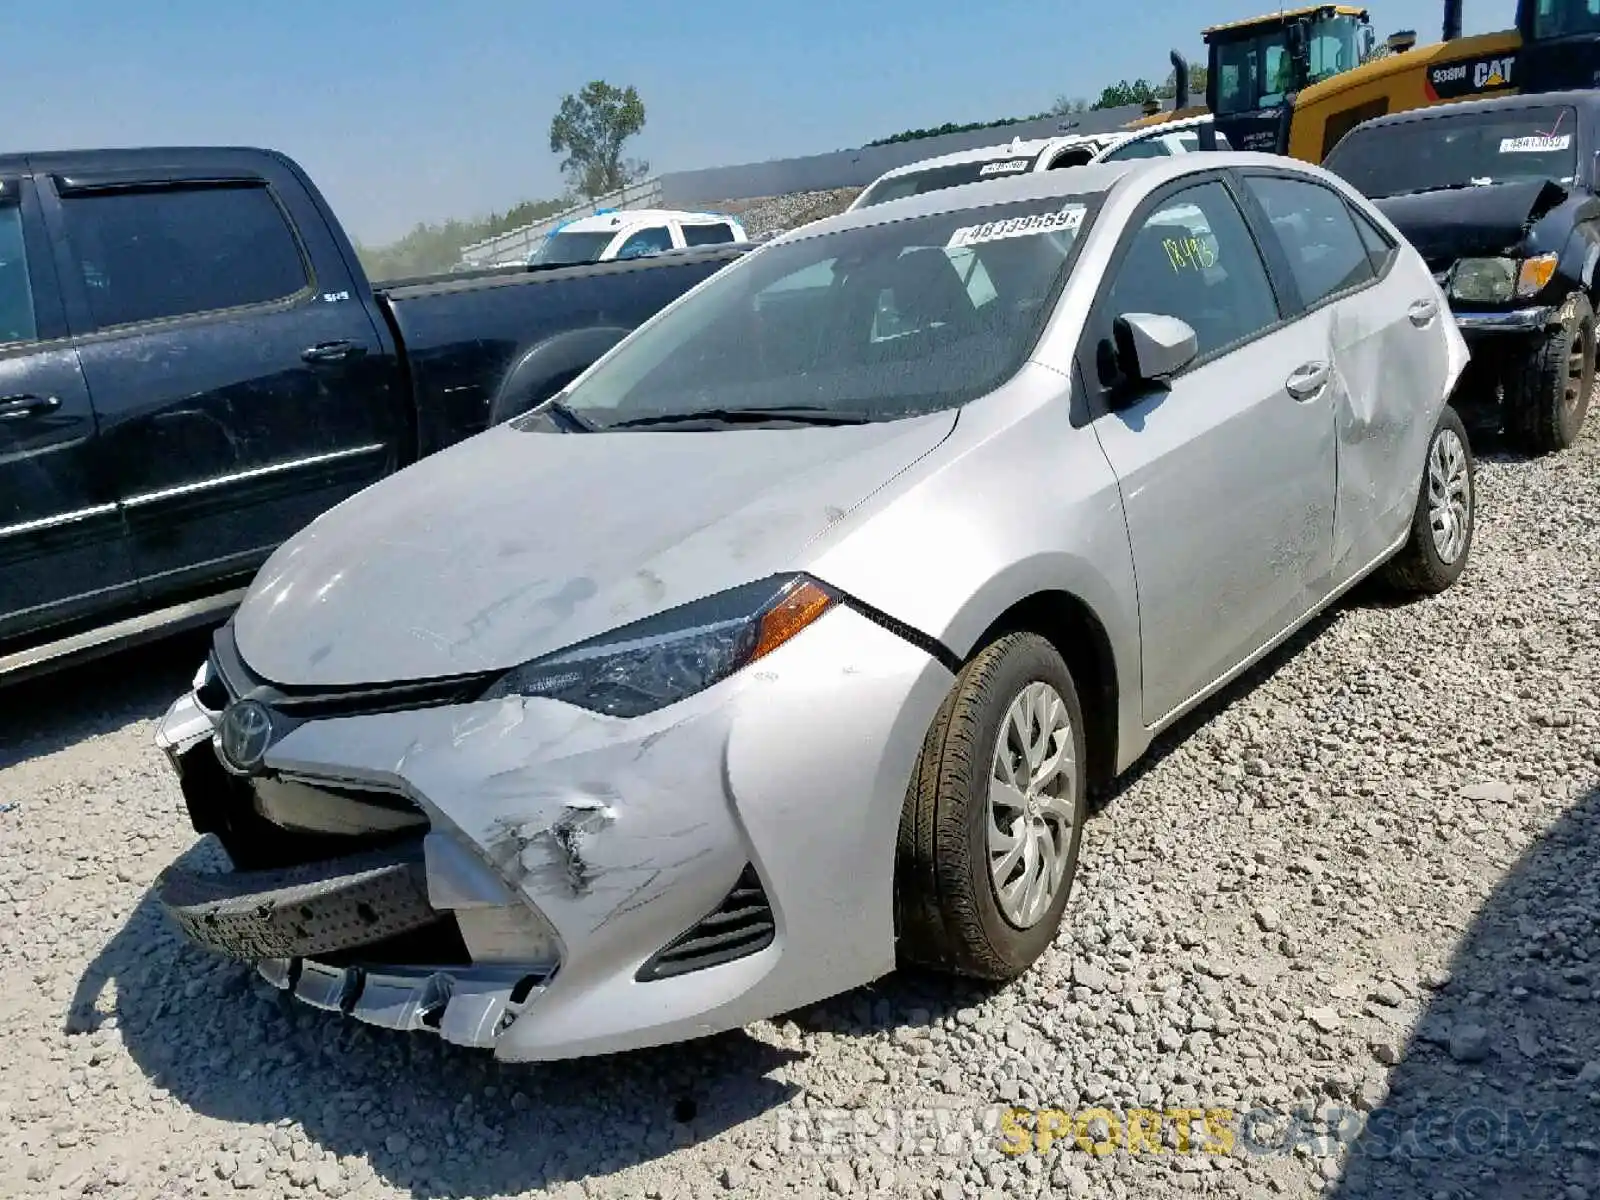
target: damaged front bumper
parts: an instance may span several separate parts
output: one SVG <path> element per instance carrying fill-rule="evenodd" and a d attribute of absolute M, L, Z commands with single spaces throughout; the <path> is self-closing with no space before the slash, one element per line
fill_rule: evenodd
<path fill-rule="evenodd" d="M 1454 312 L 1455 322 L 1469 342 L 1476 338 L 1501 338 L 1507 336 L 1523 336 L 1539 334 L 1554 324 L 1559 324 L 1559 309 L 1546 305 L 1509 311 L 1489 312 Z"/>
<path fill-rule="evenodd" d="M 953 677 L 923 650 L 859 613 L 841 607 L 743 673 L 660 712 L 623 721 L 543 698 L 450 703 L 392 711 L 297 714 L 248 779 L 220 770 L 212 735 L 238 681 L 198 688 L 172 706 L 156 737 L 180 774 L 196 829 L 240 833 L 239 808 L 274 836 L 305 837 L 313 848 L 294 879 L 240 869 L 200 883 L 177 871 L 162 892 L 175 919 L 196 942 L 256 964 L 263 977 L 303 1001 L 387 1028 L 431 1032 L 509 1060 L 555 1059 L 656 1045 L 731 1029 L 863 984 L 894 968 L 893 859 L 901 808 L 918 749 Z M 364 824 L 359 851 L 335 852 Z M 375 870 L 389 899 L 373 901 Z"/>

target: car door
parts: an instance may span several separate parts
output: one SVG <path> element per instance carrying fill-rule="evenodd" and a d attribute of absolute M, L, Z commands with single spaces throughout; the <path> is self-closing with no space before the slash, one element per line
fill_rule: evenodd
<path fill-rule="evenodd" d="M 1396 243 L 1331 186 L 1310 179 L 1268 172 L 1241 172 L 1244 188 L 1257 204 L 1282 252 L 1307 322 L 1326 340 L 1339 458 L 1337 503 L 1333 547 L 1333 583 L 1340 584 L 1386 553 L 1410 523 L 1424 446 L 1432 431 L 1414 419 L 1418 407 L 1441 396 L 1451 371 L 1446 312 L 1435 285 L 1420 262 L 1403 258 Z"/>
<path fill-rule="evenodd" d="M 1129 223 L 1096 302 L 1080 356 L 1080 370 L 1093 389 L 1094 429 L 1118 481 L 1137 576 L 1142 650 L 1143 714 L 1148 725 L 1158 724 L 1302 619 L 1324 586 L 1331 544 L 1335 483 L 1333 424 L 1325 380 L 1313 366 L 1322 350 L 1317 338 L 1293 321 L 1233 193 L 1219 175 L 1161 190 Z M 1115 318 L 1133 311 L 1174 316 L 1194 327 L 1200 355 L 1165 387 L 1141 389 L 1129 383 L 1118 366 L 1113 335 Z"/>
<path fill-rule="evenodd" d="M 40 197 L 57 230 L 58 260 L 87 383 L 99 415 L 106 460 L 125 511 L 141 591 L 147 598 L 250 575 L 276 546 L 328 508 L 396 468 L 405 399 L 396 393 L 392 364 L 351 275 L 296 176 L 266 164 L 260 173 L 244 167 L 160 172 L 60 172 Z"/>
<path fill-rule="evenodd" d="M 19 175 L 0 176 L 0 641 L 113 608 L 135 596 L 135 577 L 116 493 L 100 463 L 95 417 L 76 351 L 69 342 L 50 253 L 31 182 Z"/>

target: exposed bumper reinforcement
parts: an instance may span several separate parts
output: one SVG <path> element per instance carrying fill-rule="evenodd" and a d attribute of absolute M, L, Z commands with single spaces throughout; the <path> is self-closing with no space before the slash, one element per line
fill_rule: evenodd
<path fill-rule="evenodd" d="M 208 873 L 170 867 L 159 880 L 159 899 L 189 939 L 210 949 L 248 961 L 327 954 L 368 945 L 428 926 L 444 916 L 430 905 L 421 840 L 330 861 L 278 870 Z"/>
<path fill-rule="evenodd" d="M 498 1037 L 545 987 L 551 971 L 525 965 L 479 966 L 439 969 L 388 967 L 370 969 L 331 966 L 301 959 L 278 959 L 260 962 L 258 971 L 269 984 L 316 1008 L 341 1013 L 377 1027 L 404 1032 L 433 1032 L 449 1043 L 476 1048 L 493 1048 Z"/>

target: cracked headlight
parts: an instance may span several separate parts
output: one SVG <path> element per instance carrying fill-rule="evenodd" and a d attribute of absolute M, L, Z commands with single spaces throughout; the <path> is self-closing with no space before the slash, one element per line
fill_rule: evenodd
<path fill-rule="evenodd" d="M 1458 261 L 1451 274 L 1450 293 L 1452 298 L 1472 302 L 1485 302 L 1492 303 L 1509 301 L 1514 295 L 1518 269 L 1516 261 L 1509 258 L 1469 258 Z"/>
<path fill-rule="evenodd" d="M 655 711 L 714 685 L 788 641 L 838 603 L 834 592 L 803 575 L 768 578 L 697 600 L 513 668 L 486 690 L 481 699 L 490 700 L 515 695 L 555 699 L 610 716 L 632 717 Z"/>

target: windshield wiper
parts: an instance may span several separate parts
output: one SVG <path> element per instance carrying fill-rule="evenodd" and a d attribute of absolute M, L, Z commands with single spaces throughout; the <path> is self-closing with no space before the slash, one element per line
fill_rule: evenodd
<path fill-rule="evenodd" d="M 578 432 L 595 432 L 595 427 L 562 402 L 558 400 L 551 400 L 544 405 L 544 411 L 550 414 L 571 431 Z"/>
<path fill-rule="evenodd" d="M 867 414 L 834 410 L 820 406 L 789 406 L 691 410 L 683 412 L 655 414 L 627 419 L 607 426 L 614 429 L 634 427 L 703 422 L 734 424 L 785 421 L 822 426 L 860 425 L 872 420 Z"/>

